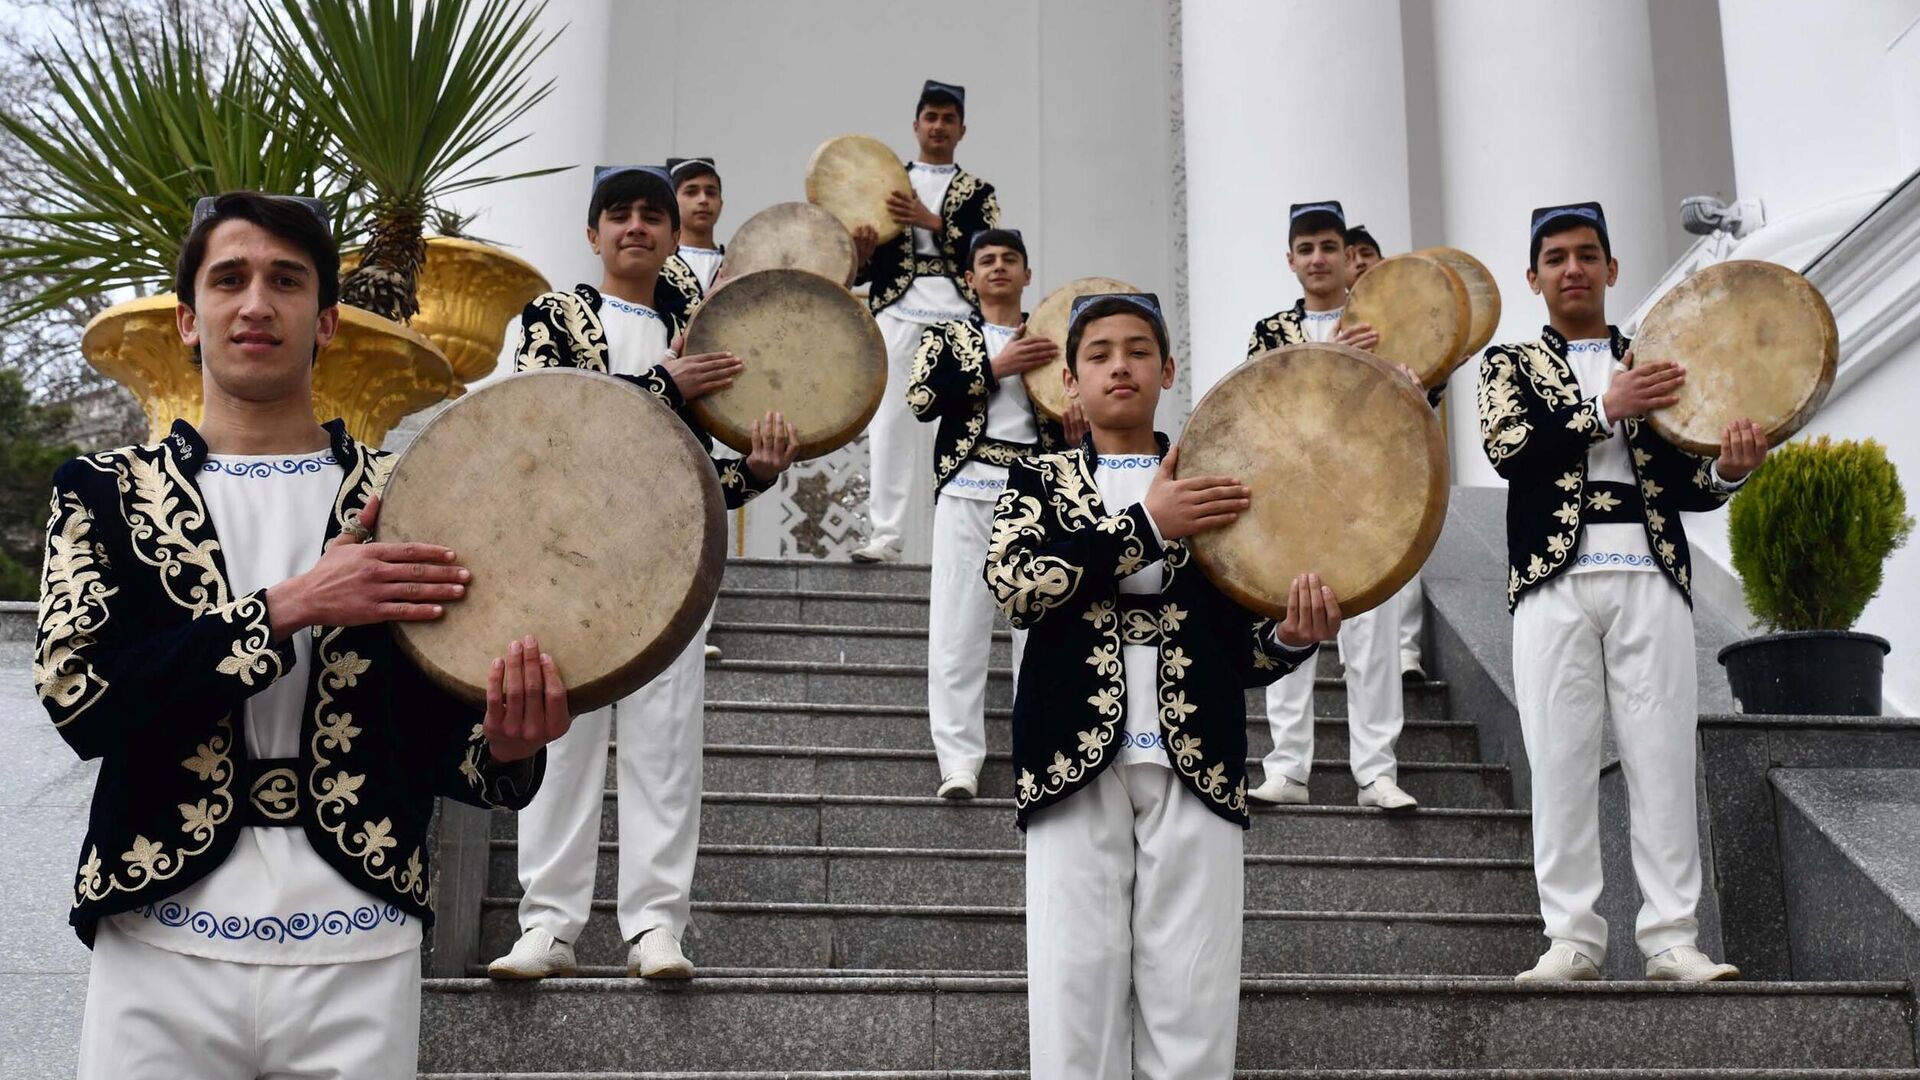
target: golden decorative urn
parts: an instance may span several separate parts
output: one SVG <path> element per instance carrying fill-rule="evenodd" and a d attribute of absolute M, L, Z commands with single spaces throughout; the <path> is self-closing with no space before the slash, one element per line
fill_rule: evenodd
<path fill-rule="evenodd" d="M 496 367 L 508 327 L 532 299 L 550 289 L 548 281 L 530 263 L 500 248 L 464 238 L 432 237 L 427 239 L 427 257 L 416 283 L 420 310 L 408 324 L 442 350 L 460 386 L 484 378 Z M 341 271 L 343 276 L 359 265 L 359 250 L 343 252 Z"/>
<path fill-rule="evenodd" d="M 400 418 L 461 392 L 446 358 L 421 332 L 344 304 L 336 336 L 318 358 L 314 378 L 314 410 L 318 421 L 340 416 L 355 439 L 376 447 Z M 83 331 L 82 352 L 94 367 L 131 389 L 146 411 L 151 439 L 161 439 L 177 417 L 198 425 L 203 411 L 201 372 L 178 335 L 175 316 L 177 296 L 168 293 L 121 303 L 97 315 Z"/>

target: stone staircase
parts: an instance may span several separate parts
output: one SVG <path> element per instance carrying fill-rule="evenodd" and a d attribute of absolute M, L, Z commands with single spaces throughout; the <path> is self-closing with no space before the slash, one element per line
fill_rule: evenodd
<path fill-rule="evenodd" d="M 708 672 L 704 815 L 689 951 L 702 977 L 680 986 L 629 980 L 611 906 L 614 813 L 604 815 L 596 916 L 577 947 L 581 978 L 501 986 L 478 977 L 427 981 L 420 1065 L 431 1078 L 597 1077 L 768 1080 L 778 1077 L 1021 1078 L 1027 1065 L 1020 835 L 1012 824 L 1006 634 L 997 635 L 989 691 L 989 760 L 979 800 L 954 804 L 930 797 L 937 779 L 925 715 L 925 568 L 746 561 L 730 565 L 712 638 L 726 653 Z M 1323 719 L 1317 729 L 1313 806 L 1258 811 L 1247 839 L 1247 917 L 1238 1058 L 1243 1077 L 1716 1077 L 1899 1077 L 1917 1080 L 1912 996 L 1906 983 L 1745 983 L 1685 988 L 1622 981 L 1548 991 L 1519 989 L 1510 978 L 1542 949 L 1529 857 L 1528 815 L 1514 807 L 1508 770 L 1478 762 L 1475 725 L 1450 716 L 1444 684 L 1409 688 L 1400 780 L 1425 806 L 1405 819 L 1354 808 L 1343 720 Z M 496 956 L 517 936 L 514 818 L 495 816 L 479 955 Z M 1319 716 L 1344 716 L 1344 685 L 1323 676 L 1315 696 Z M 1257 695 L 1249 695 L 1249 736 L 1256 760 L 1270 746 Z"/>

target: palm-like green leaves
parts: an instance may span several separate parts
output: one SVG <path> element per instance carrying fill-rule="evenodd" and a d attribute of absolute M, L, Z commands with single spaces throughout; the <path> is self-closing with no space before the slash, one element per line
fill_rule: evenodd
<path fill-rule="evenodd" d="M 335 229 L 345 236 L 358 228 L 347 212 L 354 182 L 330 170 L 321 119 L 297 107 L 282 74 L 263 62 L 248 35 L 241 33 L 216 81 L 204 68 L 204 52 L 184 24 L 176 22 L 144 40 L 136 34 L 111 43 L 103 27 L 94 42 L 39 58 L 61 102 L 58 110 L 0 108 L 0 127 L 35 153 L 43 164 L 42 205 L 0 219 L 0 279 L 45 281 L 48 287 L 33 299 L 0 311 L 0 322 L 16 323 L 80 298 L 129 287 L 144 290 L 168 288 L 196 198 L 236 189 L 317 195 L 335 208 Z"/>
<path fill-rule="evenodd" d="M 451 193 L 557 169 L 488 176 L 481 168 L 525 137 L 505 138 L 507 131 L 552 90 L 552 82 L 533 87 L 530 67 L 555 38 L 535 31 L 545 0 L 397 0 L 252 0 L 253 11 L 290 86 L 330 136 L 338 170 L 363 178 L 369 186 L 371 231 L 361 266 L 343 282 L 342 300 L 404 322 L 418 310 L 414 280 L 425 257 L 424 226 L 432 205 Z"/>

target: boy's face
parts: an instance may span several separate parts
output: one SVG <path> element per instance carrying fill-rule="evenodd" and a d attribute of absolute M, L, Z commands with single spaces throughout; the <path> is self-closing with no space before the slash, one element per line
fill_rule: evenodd
<path fill-rule="evenodd" d="M 1617 280 L 1617 260 L 1608 259 L 1595 228 L 1584 225 L 1547 236 L 1543 240 L 1536 265 L 1528 270 L 1528 280 L 1534 291 L 1545 298 L 1551 318 L 1558 320 L 1578 322 L 1605 317 L 1605 291 Z"/>
<path fill-rule="evenodd" d="M 1351 245 L 1347 248 L 1346 277 L 1346 285 L 1350 289 L 1357 280 L 1382 259 L 1381 252 L 1371 244 L 1363 242 Z"/>
<path fill-rule="evenodd" d="M 673 226 L 670 213 L 642 199 L 603 208 L 596 228 L 588 229 L 588 239 L 609 275 L 622 278 L 637 278 L 657 273 L 667 258 L 677 250 L 678 231 Z"/>
<path fill-rule="evenodd" d="M 702 174 L 689 179 L 679 185 L 676 192 L 683 228 L 689 227 L 702 232 L 710 231 L 716 224 L 723 207 L 721 188 L 718 178 L 710 174 Z"/>
<path fill-rule="evenodd" d="M 916 116 L 913 130 L 923 155 L 949 155 L 967 131 L 958 107 L 949 103 L 930 101 L 922 106 Z"/>
<path fill-rule="evenodd" d="M 185 344 L 200 350 L 204 379 L 228 397 L 251 402 L 275 402 L 294 395 L 311 396 L 311 370 L 317 350 L 333 338 L 339 314 L 337 306 L 320 309 L 318 273 L 310 257 L 296 245 L 249 221 L 230 220 L 219 223 L 209 234 L 205 258 L 195 277 L 195 306 L 179 305 L 176 311 L 178 329 Z"/>
<path fill-rule="evenodd" d="M 1023 255 L 1012 247 L 985 245 L 974 253 L 972 265 L 966 277 L 968 283 L 984 301 L 1018 300 L 1031 281 L 1031 272 Z"/>
<path fill-rule="evenodd" d="M 1297 236 L 1290 241 L 1287 263 L 1308 295 L 1325 296 L 1345 288 L 1346 246 L 1340 231 L 1330 228 Z"/>
<path fill-rule="evenodd" d="M 1123 429 L 1151 426 L 1161 391 L 1174 385 L 1174 360 L 1163 355 L 1151 324 L 1145 316 L 1122 313 L 1102 317 L 1087 323 L 1079 342 L 1075 362 L 1064 374 L 1068 397 L 1080 403 L 1090 426 L 1097 429 Z"/>

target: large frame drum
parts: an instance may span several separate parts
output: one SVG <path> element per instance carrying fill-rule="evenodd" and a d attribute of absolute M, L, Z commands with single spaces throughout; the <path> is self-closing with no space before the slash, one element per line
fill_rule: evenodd
<path fill-rule="evenodd" d="M 1135 294 L 1143 291 L 1127 283 L 1106 277 L 1086 277 L 1071 281 L 1053 290 L 1027 318 L 1027 335 L 1046 337 L 1062 351 L 1053 361 L 1023 373 L 1022 381 L 1029 397 L 1042 414 L 1057 421 L 1064 417 L 1068 401 L 1063 379 L 1067 366 L 1065 353 L 1069 318 L 1073 302 L 1083 296 L 1117 293 Z"/>
<path fill-rule="evenodd" d="M 1362 275 L 1351 290 L 1342 318 L 1343 326 L 1371 325 L 1381 336 L 1372 353 L 1394 364 L 1406 364 L 1429 390 L 1442 384 L 1459 365 L 1488 345 L 1499 324 L 1501 302 L 1497 285 L 1486 266 L 1466 252 L 1450 248 L 1430 248 L 1386 258 Z"/>
<path fill-rule="evenodd" d="M 904 227 L 892 217 L 887 205 L 888 194 L 899 193 L 911 198 L 915 197 L 905 166 L 891 148 L 879 140 L 866 135 L 850 134 L 830 139 L 817 148 L 808 163 L 805 182 L 807 201 L 832 213 L 851 234 L 863 225 L 874 227 L 880 244 L 891 241 L 902 233 Z"/>

